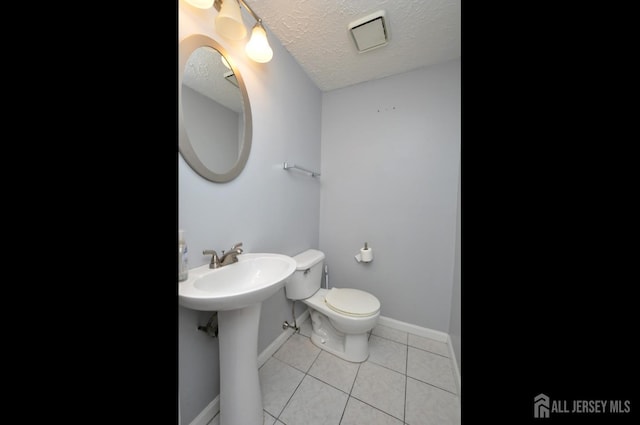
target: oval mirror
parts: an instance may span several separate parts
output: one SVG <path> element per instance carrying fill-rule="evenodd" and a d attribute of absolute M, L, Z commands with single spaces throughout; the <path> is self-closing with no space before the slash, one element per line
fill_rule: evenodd
<path fill-rule="evenodd" d="M 241 76 L 222 46 L 208 36 L 200 35 L 192 35 L 183 40 L 179 46 L 179 91 L 178 95 L 179 113 L 179 150 L 185 160 L 195 172 L 206 179 L 215 182 L 227 182 L 237 177 L 243 169 L 247 161 L 251 147 L 252 131 L 251 111 L 247 91 Z"/>

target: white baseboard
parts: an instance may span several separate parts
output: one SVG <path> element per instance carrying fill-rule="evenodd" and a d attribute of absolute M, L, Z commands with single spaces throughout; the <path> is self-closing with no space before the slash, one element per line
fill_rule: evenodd
<path fill-rule="evenodd" d="M 422 327 L 386 317 L 384 316 L 379 316 L 378 324 L 399 330 L 411 333 L 415 335 L 426 337 L 438 341 L 447 343 L 448 339 L 448 334 L 444 332 Z"/>
<path fill-rule="evenodd" d="M 220 408 L 220 399 L 219 394 L 204 408 L 196 418 L 194 418 L 190 425 L 207 425 L 215 416 L 219 412 Z"/>
<path fill-rule="evenodd" d="M 282 346 L 294 331 L 290 327 L 281 333 L 268 347 L 259 354 L 258 359 L 258 369 Z M 219 394 L 212 402 L 211 401 L 189 425 L 206 425 L 213 419 L 220 409 L 220 405 Z M 295 319 L 298 326 L 309 317 L 309 312 L 307 308 L 300 316 Z"/>

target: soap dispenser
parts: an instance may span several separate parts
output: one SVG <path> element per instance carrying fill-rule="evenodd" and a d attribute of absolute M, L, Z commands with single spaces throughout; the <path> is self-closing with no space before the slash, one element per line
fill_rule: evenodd
<path fill-rule="evenodd" d="M 178 257 L 179 281 L 187 280 L 188 276 L 188 251 L 186 241 L 184 237 L 184 232 L 181 228 L 179 231 L 179 244 Z"/>

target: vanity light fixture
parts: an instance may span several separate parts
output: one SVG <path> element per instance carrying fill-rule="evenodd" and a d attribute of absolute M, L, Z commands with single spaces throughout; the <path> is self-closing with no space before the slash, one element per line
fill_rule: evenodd
<path fill-rule="evenodd" d="M 187 0 L 188 3 L 195 7 L 203 9 L 207 9 L 211 7 L 215 1 L 211 0 Z"/>
<path fill-rule="evenodd" d="M 256 62 L 263 63 L 269 62 L 273 56 L 273 51 L 270 46 L 267 39 L 265 30 L 262 24 L 262 19 L 248 6 L 244 0 L 185 0 L 190 4 L 196 7 L 204 9 L 210 8 L 212 4 L 219 13 L 215 19 L 216 29 L 219 34 L 226 38 L 234 40 L 240 40 L 245 38 L 247 31 L 242 19 L 240 5 L 243 5 L 256 21 L 252 31 L 251 37 L 245 48 L 247 55 Z"/>

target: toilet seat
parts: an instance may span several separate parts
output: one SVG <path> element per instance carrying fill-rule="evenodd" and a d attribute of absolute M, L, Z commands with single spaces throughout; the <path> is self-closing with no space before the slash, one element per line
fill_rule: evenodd
<path fill-rule="evenodd" d="M 380 302 L 375 296 L 367 292 L 350 288 L 334 288 L 329 290 L 324 299 L 326 305 L 331 309 L 339 313 L 350 316 L 364 317 L 376 314 L 380 308 Z"/>

